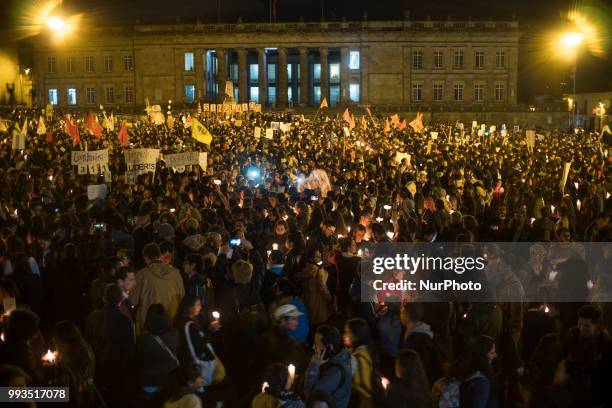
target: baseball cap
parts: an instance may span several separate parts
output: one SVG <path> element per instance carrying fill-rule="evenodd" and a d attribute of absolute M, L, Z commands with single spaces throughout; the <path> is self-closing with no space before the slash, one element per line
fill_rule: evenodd
<path fill-rule="evenodd" d="M 291 317 L 298 317 L 303 315 L 294 305 L 290 304 L 286 304 L 279 307 L 275 310 L 274 315 L 275 319 L 278 320 L 282 318 Z"/>

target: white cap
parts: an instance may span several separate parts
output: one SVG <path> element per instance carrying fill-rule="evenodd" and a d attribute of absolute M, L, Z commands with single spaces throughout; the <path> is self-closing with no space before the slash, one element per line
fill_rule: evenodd
<path fill-rule="evenodd" d="M 275 310 L 274 315 L 275 319 L 278 320 L 282 318 L 291 317 L 298 317 L 303 315 L 294 305 L 290 304 L 286 304 L 279 307 Z"/>

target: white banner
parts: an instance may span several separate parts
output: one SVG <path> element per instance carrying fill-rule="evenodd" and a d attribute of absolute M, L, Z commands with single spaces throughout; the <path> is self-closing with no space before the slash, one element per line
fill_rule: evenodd
<path fill-rule="evenodd" d="M 91 151 L 72 151 L 71 156 L 71 164 L 78 166 L 102 166 L 108 164 L 108 148 L 103 150 Z"/>
<path fill-rule="evenodd" d="M 170 154 L 164 156 L 164 161 L 167 167 L 177 168 L 177 167 L 189 165 L 199 165 L 199 158 L 200 152 L 182 152 L 184 153 Z"/>
<path fill-rule="evenodd" d="M 397 152 L 395 156 L 395 160 L 397 163 L 401 163 L 402 159 L 406 159 L 408 165 L 410 166 L 411 160 L 411 155 L 407 153 L 399 152 Z"/>
<path fill-rule="evenodd" d="M 268 139 L 273 139 L 273 131 L 274 133 L 273 129 L 268 128 L 267 130 L 266 128 L 266 132 L 265 137 Z"/>

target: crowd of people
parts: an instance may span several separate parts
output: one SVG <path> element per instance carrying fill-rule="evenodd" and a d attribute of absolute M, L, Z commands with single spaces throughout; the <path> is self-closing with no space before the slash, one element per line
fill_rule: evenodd
<path fill-rule="evenodd" d="M 612 161 L 601 135 L 587 132 L 543 132 L 530 144 L 523 129 L 480 131 L 469 124 L 437 123 L 418 131 L 366 113 L 357 121 L 321 113 L 307 117 L 286 112 L 221 114 L 191 112 L 158 126 L 143 118 L 132 118 L 127 140 L 117 138 L 118 127 L 104 128 L 99 138 L 86 130 L 83 112 L 68 119 L 59 112 L 45 120 L 45 132 L 37 132 L 40 110 L 15 110 L 0 113 L 7 131 L 0 133 L 0 292 L 3 307 L 0 352 L 0 386 L 70 386 L 70 406 L 79 407 L 330 407 L 603 407 L 612 405 L 612 395 L 606 387 L 612 377 L 612 310 L 609 305 L 612 271 L 608 262 L 612 254 Z M 502 271 L 494 291 L 515 293 L 514 302 L 464 302 L 449 293 L 433 301 L 389 293 L 363 299 L 361 265 L 365 249 L 384 242 L 456 242 L 467 250 L 476 242 L 530 243 L 528 258 L 510 262 L 501 248 L 488 254 L 487 267 Z M 124 148 L 151 147 L 162 151 L 154 172 L 139 175 L 132 185 L 125 176 Z M 71 163 L 71 151 L 109 149 L 108 171 L 80 175 Z M 162 155 L 188 151 L 207 151 L 207 167 L 189 166 L 181 172 L 166 166 Z M 544 285 L 559 290 L 569 287 L 580 296 L 579 302 L 529 302 L 529 291 Z M 214 136 L 209 146 L 193 139 L 189 124 L 193 114 Z M 558 266 L 551 263 L 550 247 L 561 243 L 573 254 Z M 90 201 L 87 186 L 106 184 L 108 195 Z M 25 149 L 13 149 L 12 138 L 27 123 Z M 65 133 L 68 120 L 80 130 L 79 142 Z M 400 282 L 404 272 L 391 270 L 384 279 Z M 291 125 L 268 135 L 273 121 Z M 597 255 L 587 245 L 601 242 Z"/>

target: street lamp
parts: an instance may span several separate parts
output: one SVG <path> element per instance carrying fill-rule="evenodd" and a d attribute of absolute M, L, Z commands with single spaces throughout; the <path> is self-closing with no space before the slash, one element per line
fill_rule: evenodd
<path fill-rule="evenodd" d="M 68 20 L 62 18 L 58 16 L 49 16 L 46 20 L 46 24 L 48 29 L 52 32 L 56 39 L 60 40 L 66 36 L 73 31 L 74 27 L 74 23 Z"/>
<path fill-rule="evenodd" d="M 561 44 L 566 51 L 570 52 L 573 58 L 574 62 L 573 72 L 572 77 L 573 82 L 572 101 L 572 126 L 576 127 L 576 116 L 577 112 L 576 105 L 576 85 L 577 65 L 578 49 L 584 40 L 584 34 L 577 32 L 568 32 L 563 34 L 561 38 Z"/>

